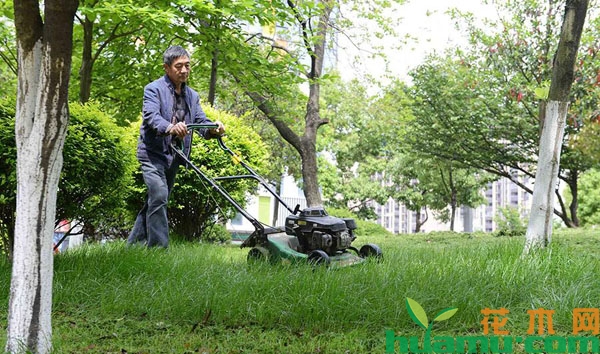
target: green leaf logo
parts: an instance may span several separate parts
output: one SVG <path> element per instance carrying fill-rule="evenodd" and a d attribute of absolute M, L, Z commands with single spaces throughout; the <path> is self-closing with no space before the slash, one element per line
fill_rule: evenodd
<path fill-rule="evenodd" d="M 427 329 L 429 325 L 429 322 L 426 314 L 424 310 L 420 304 L 414 300 L 410 298 L 406 298 L 406 306 L 409 314 L 412 319 L 417 324 L 425 329 Z"/>
<path fill-rule="evenodd" d="M 455 315 L 458 310 L 458 308 L 446 308 L 438 313 L 433 320 L 434 321 L 438 322 L 446 320 Z"/>
<path fill-rule="evenodd" d="M 434 322 L 438 322 L 447 320 L 456 314 L 459 308 L 452 307 L 441 310 L 434 318 L 430 324 L 425 311 L 421 305 L 416 301 L 410 298 L 406 298 L 406 306 L 409 314 L 413 321 L 424 329 L 426 330 L 426 336 L 428 336 L 430 332 Z"/>

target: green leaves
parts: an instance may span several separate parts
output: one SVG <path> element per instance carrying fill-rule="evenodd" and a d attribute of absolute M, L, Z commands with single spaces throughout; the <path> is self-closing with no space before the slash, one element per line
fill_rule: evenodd
<path fill-rule="evenodd" d="M 455 315 L 459 308 L 452 308 L 452 307 L 444 309 L 437 314 L 430 325 L 425 311 L 421 305 L 416 301 L 412 299 L 407 297 L 406 300 L 406 306 L 409 314 L 413 321 L 424 329 L 429 330 L 431 325 L 435 322 L 440 322 L 448 319 Z"/>
<path fill-rule="evenodd" d="M 425 329 L 427 329 L 429 325 L 428 319 L 426 314 L 424 310 L 420 304 L 414 300 L 410 298 L 406 298 L 406 306 L 410 316 L 413 320 L 417 324 Z"/>
<path fill-rule="evenodd" d="M 549 92 L 550 88 L 550 82 L 548 81 L 544 81 L 541 86 L 537 87 L 534 89 L 534 93 L 536 98 L 542 100 L 546 100 L 548 97 Z"/>
<path fill-rule="evenodd" d="M 440 322 L 448 319 L 455 315 L 458 310 L 458 308 L 447 308 L 439 312 L 433 320 L 433 321 L 438 322 Z"/>
<path fill-rule="evenodd" d="M 169 221 L 175 234 L 182 240 L 196 240 L 206 237 L 215 219 L 215 215 L 221 220 L 233 218 L 237 212 L 231 204 L 215 191 L 191 169 L 180 168 L 170 199 L 169 206 Z M 224 111 L 215 109 L 208 105 L 203 105 L 204 111 L 212 121 L 220 120 L 227 128 L 227 134 L 224 138 L 224 143 L 261 175 L 270 167 L 267 162 L 269 155 L 269 150 L 244 117 L 239 117 Z M 233 163 L 230 155 L 221 150 L 215 139 L 206 140 L 196 136 L 193 141 L 194 145 L 191 152 L 191 161 L 211 177 L 240 175 L 248 173 L 241 165 Z M 254 193 L 258 186 L 256 181 L 248 179 L 240 179 L 222 182 L 221 186 L 240 204 L 244 206 L 246 202 L 246 197 Z"/>

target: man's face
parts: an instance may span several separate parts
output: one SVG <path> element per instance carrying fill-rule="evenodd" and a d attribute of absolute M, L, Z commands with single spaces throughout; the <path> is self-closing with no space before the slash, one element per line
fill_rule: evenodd
<path fill-rule="evenodd" d="M 187 81 L 190 71 L 190 60 L 188 56 L 184 56 L 175 59 L 170 66 L 164 63 L 164 68 L 166 73 L 173 83 L 178 87 L 183 83 Z"/>

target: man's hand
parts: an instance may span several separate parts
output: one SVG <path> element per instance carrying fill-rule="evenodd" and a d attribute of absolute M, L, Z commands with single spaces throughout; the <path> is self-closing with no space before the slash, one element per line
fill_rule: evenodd
<path fill-rule="evenodd" d="M 173 125 L 169 131 L 168 132 L 169 134 L 174 135 L 180 138 L 184 138 L 187 134 L 187 127 L 185 123 L 186 122 L 178 122 L 177 124 Z"/>
<path fill-rule="evenodd" d="M 225 128 L 222 122 L 218 121 L 213 122 L 219 126 L 217 127 L 209 130 L 212 135 L 222 136 L 225 132 Z"/>

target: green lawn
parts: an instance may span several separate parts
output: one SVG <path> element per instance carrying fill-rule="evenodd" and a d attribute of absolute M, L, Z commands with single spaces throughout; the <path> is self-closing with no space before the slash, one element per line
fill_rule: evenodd
<path fill-rule="evenodd" d="M 411 318 L 406 307 L 406 297 L 412 298 L 422 306 L 430 322 L 441 309 L 452 307 L 459 308 L 453 317 L 433 325 L 432 336 L 483 335 L 481 309 L 509 309 L 505 329 L 515 336 L 526 336 L 529 324 L 527 310 L 542 308 L 556 311 L 552 317 L 555 336 L 570 336 L 573 328 L 573 310 L 577 308 L 600 308 L 600 289 L 598 285 L 600 238 L 594 230 L 556 230 L 551 248 L 533 256 L 521 258 L 524 238 L 493 237 L 483 234 L 440 233 L 357 239 L 356 246 L 369 242 L 379 243 L 384 252 L 385 261 L 336 270 L 314 269 L 307 265 L 247 265 L 245 259 L 247 250 L 232 246 L 175 244 L 168 251 L 127 248 L 120 242 L 103 246 L 97 245 L 58 255 L 55 259 L 53 338 L 56 353 L 386 353 L 386 329 L 401 337 L 422 336 L 424 332 Z M 0 261 L 1 276 L 0 339 L 5 340 L 10 268 L 6 261 Z M 517 343 L 513 352 L 524 352 L 524 347 Z M 392 352 L 401 352 L 397 345 Z"/>

